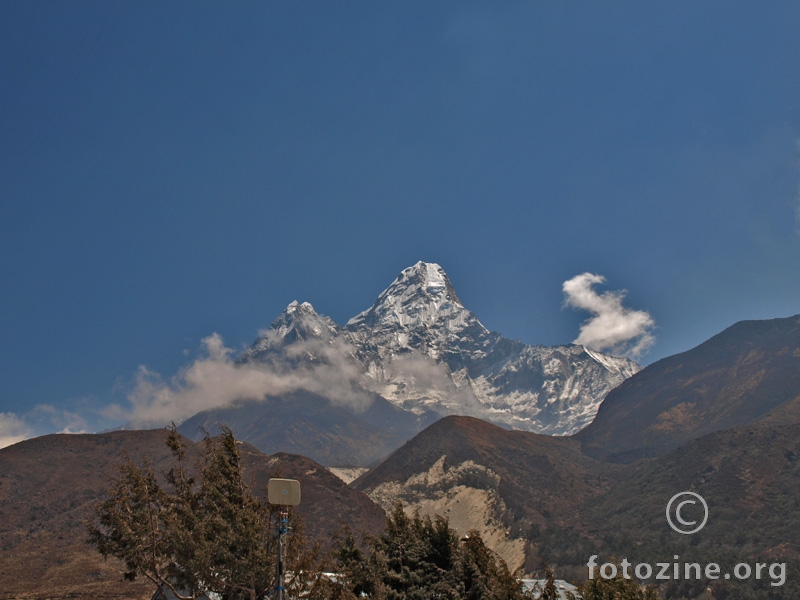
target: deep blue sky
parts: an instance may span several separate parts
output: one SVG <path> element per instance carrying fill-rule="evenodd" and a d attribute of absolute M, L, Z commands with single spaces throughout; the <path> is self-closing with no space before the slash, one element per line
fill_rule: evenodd
<path fill-rule="evenodd" d="M 250 343 L 292 299 L 306 300 L 341 324 L 370 305 L 401 269 L 421 259 L 443 265 L 463 301 L 487 327 L 531 344 L 571 343 L 587 314 L 563 306 L 562 282 L 585 271 L 606 276 L 606 290 L 628 289 L 625 306 L 649 312 L 658 327 L 646 363 L 692 347 L 738 320 L 800 314 L 800 4 L 787 2 L 565 3 L 346 2 L 169 3 L 165 2 L 0 2 L 0 413 L 11 413 L 39 432 L 61 429 L 67 411 L 88 417 L 92 409 L 123 397 L 139 364 L 169 377 L 197 351 L 201 339 L 216 331 L 235 349 Z"/>

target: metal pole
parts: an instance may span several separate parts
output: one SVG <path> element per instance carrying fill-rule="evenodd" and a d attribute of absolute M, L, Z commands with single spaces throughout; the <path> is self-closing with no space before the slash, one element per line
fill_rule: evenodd
<path fill-rule="evenodd" d="M 284 537 L 288 531 L 288 511 L 282 511 L 279 513 L 278 536 L 278 550 L 277 573 L 277 600 L 287 600 L 285 589 L 284 574 Z"/>
<path fill-rule="evenodd" d="M 278 559 L 276 565 L 276 586 L 271 595 L 278 600 L 288 600 L 285 588 L 285 572 L 284 539 L 289 530 L 288 506 L 297 506 L 300 502 L 300 482 L 292 479 L 270 478 L 267 487 L 269 503 L 274 506 L 280 506 L 278 525 Z"/>

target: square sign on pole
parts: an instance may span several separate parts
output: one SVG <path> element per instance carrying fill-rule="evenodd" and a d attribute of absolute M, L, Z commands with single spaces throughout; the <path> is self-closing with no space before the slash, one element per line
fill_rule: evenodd
<path fill-rule="evenodd" d="M 296 480 L 290 479 L 271 478 L 268 482 L 268 500 L 270 504 L 294 506 L 299 504 L 301 499 L 300 482 Z"/>

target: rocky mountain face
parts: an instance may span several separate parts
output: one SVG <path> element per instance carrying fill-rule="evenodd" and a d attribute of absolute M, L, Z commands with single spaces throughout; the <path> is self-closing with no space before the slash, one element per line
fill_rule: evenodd
<path fill-rule="evenodd" d="M 379 297 L 373 306 L 350 320 L 345 327 L 344 336 L 353 349 L 355 357 L 365 370 L 362 385 L 415 414 L 430 411 L 443 415 L 458 414 L 474 416 L 517 429 L 557 435 L 574 433 L 589 424 L 606 394 L 641 368 L 629 359 L 607 356 L 575 345 L 554 347 L 530 346 L 487 330 L 472 312 L 463 306 L 446 274 L 438 264 L 420 262 L 403 271 Z"/>
<path fill-rule="evenodd" d="M 591 425 L 576 435 L 587 453 L 595 457 L 620 462 L 631 462 L 639 458 L 660 455 L 704 434 L 763 419 L 771 419 L 775 422 L 797 421 L 800 410 L 800 314 L 792 317 L 762 321 L 746 321 L 735 324 L 692 350 L 660 360 L 635 375 L 609 394 Z"/>
<path fill-rule="evenodd" d="M 491 548 L 500 554 L 512 570 L 522 567 L 529 573 L 539 568 L 536 541 L 539 531 L 556 528 L 585 530 L 582 509 L 586 503 L 607 493 L 623 467 L 598 463 L 580 452 L 580 445 L 570 438 L 541 435 L 522 431 L 510 431 L 475 418 L 450 416 L 440 420 L 401 447 L 380 465 L 354 481 L 350 486 L 365 492 L 387 510 L 400 500 L 409 511 L 418 510 L 423 514 L 439 514 L 448 518 L 451 525 L 462 535 L 475 528 Z"/>
<path fill-rule="evenodd" d="M 379 296 L 373 306 L 351 319 L 343 328 L 319 313 L 308 303 L 293 302 L 237 361 L 239 365 L 256 365 L 282 373 L 292 373 L 309 380 L 307 390 L 328 398 L 335 406 L 350 407 L 358 417 L 368 416 L 376 397 L 382 398 L 414 418 L 415 432 L 444 415 L 459 414 L 479 417 L 507 427 L 556 435 L 572 434 L 589 424 L 606 394 L 641 368 L 626 358 L 612 357 L 574 345 L 554 347 L 530 346 L 486 329 L 472 312 L 463 306 L 443 268 L 433 263 L 420 262 L 404 270 Z M 407 435 L 409 418 L 399 418 L 388 437 Z M 207 423 L 222 419 L 221 411 L 208 411 L 192 421 Z M 233 416 L 230 410 L 224 411 L 229 424 Z M 363 464 L 363 458 L 352 460 L 353 464 Z"/>

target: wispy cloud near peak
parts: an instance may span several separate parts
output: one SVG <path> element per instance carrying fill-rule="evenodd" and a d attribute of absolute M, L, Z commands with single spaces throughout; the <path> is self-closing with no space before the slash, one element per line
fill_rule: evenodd
<path fill-rule="evenodd" d="M 0 413 L 0 449 L 32 437 L 33 433 L 28 425 L 14 413 Z"/>
<path fill-rule="evenodd" d="M 655 326 L 655 320 L 645 311 L 628 309 L 622 305 L 626 290 L 598 293 L 593 286 L 607 282 L 604 276 L 586 272 L 564 282 L 562 288 L 565 295 L 565 305 L 574 308 L 589 312 L 593 315 L 581 325 L 579 336 L 572 342 L 600 351 L 606 351 L 636 359 L 649 349 L 655 341 L 652 330 Z"/>
<path fill-rule="evenodd" d="M 360 375 L 358 367 L 350 358 L 352 350 L 338 342 L 327 343 L 321 340 L 303 340 L 294 343 L 284 349 L 285 354 L 270 361 L 237 364 L 233 358 L 233 350 L 225 346 L 222 337 L 215 333 L 202 340 L 202 355 L 167 380 L 144 366 L 140 366 L 136 376 L 133 389 L 127 395 L 128 405 L 113 404 L 103 413 L 107 418 L 126 421 L 131 428 L 162 426 L 172 421 L 180 422 L 201 411 L 228 406 L 238 400 L 259 400 L 303 389 L 326 396 L 335 404 L 350 406 L 356 411 L 366 409 L 372 398 L 354 384 Z M 314 357 L 309 362 L 300 359 Z"/>

